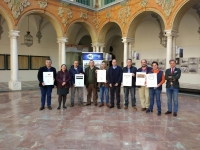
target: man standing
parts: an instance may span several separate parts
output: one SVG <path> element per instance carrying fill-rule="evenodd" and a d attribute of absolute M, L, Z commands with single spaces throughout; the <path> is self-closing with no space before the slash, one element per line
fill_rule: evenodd
<path fill-rule="evenodd" d="M 133 66 L 132 65 L 132 59 L 128 59 L 127 62 L 127 67 L 124 67 L 123 69 L 123 73 L 132 73 L 132 86 L 124 86 L 124 98 L 125 100 L 124 109 L 128 109 L 129 99 L 128 101 L 129 95 L 129 90 L 131 94 L 131 99 L 133 110 L 135 111 L 137 110 L 136 105 L 135 91 L 136 83 L 135 85 L 136 80 L 136 76 L 137 68 Z"/>
<path fill-rule="evenodd" d="M 82 67 L 78 66 L 78 61 L 74 61 L 74 63 L 71 67 L 69 71 L 70 72 L 71 80 L 71 107 L 74 107 L 74 102 L 75 92 L 77 88 L 78 94 L 78 101 L 79 105 L 83 105 L 82 98 L 82 92 L 83 88 L 81 87 L 76 87 L 75 82 L 75 74 L 83 74 L 83 70 Z"/>
<path fill-rule="evenodd" d="M 149 110 L 148 109 L 150 104 L 149 89 L 149 88 L 145 86 L 141 86 L 140 88 L 139 86 L 139 90 L 138 88 L 141 104 L 142 108 L 141 111 Z M 141 59 L 141 66 L 143 66 L 136 71 L 139 72 L 145 72 L 147 75 L 152 69 L 152 68 L 147 66 L 147 62 L 144 58 L 142 61 Z"/>
<path fill-rule="evenodd" d="M 95 106 L 97 106 L 97 97 L 98 99 L 97 94 L 97 77 L 96 70 L 100 69 L 94 66 L 94 61 L 92 60 L 90 60 L 89 65 L 90 66 L 85 69 L 85 74 L 84 79 L 85 77 L 85 82 L 84 82 L 86 86 L 87 90 L 87 102 L 86 106 L 91 105 L 91 100 L 92 94 L 93 92 L 93 101 Z"/>
<path fill-rule="evenodd" d="M 175 60 L 171 60 L 169 61 L 170 65 L 171 68 L 167 69 L 165 73 L 165 78 L 167 81 L 166 86 L 168 101 L 168 111 L 164 114 L 171 114 L 172 112 L 172 100 L 173 98 L 174 106 L 173 116 L 177 116 L 178 108 L 178 94 L 180 86 L 179 85 L 179 79 L 181 76 L 181 70 L 178 68 L 176 68 L 176 62 Z"/>
<path fill-rule="evenodd" d="M 122 69 L 121 67 L 117 65 L 117 63 L 116 59 L 113 59 L 112 62 L 112 66 L 109 68 L 108 73 L 108 83 L 110 88 L 111 98 L 110 107 L 108 108 L 114 108 L 114 94 L 116 94 L 117 104 L 117 108 L 120 109 L 121 109 L 120 104 L 120 92 L 122 77 Z"/>
<path fill-rule="evenodd" d="M 47 59 L 46 62 L 46 66 L 42 67 L 39 69 L 37 77 L 38 77 L 40 89 L 41 91 L 41 106 L 40 110 L 46 109 L 45 108 L 45 100 L 47 95 L 47 106 L 49 110 L 52 110 L 51 103 L 51 96 L 52 90 L 54 87 L 54 85 L 49 85 L 45 85 L 43 78 L 43 72 L 53 72 L 54 80 L 54 84 L 55 84 L 56 73 L 56 69 L 55 68 L 50 65 L 52 65 L 52 61 L 51 59 Z"/>

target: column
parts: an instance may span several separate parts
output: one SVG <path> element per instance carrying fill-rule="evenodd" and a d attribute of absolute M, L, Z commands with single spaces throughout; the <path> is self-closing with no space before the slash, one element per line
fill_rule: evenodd
<path fill-rule="evenodd" d="M 96 45 L 96 52 L 100 52 L 99 49 L 99 45 Z"/>
<path fill-rule="evenodd" d="M 94 42 L 93 44 L 92 42 L 93 52 L 101 52 L 102 51 L 103 53 L 103 48 L 105 44 L 100 42 Z"/>
<path fill-rule="evenodd" d="M 59 50 L 59 54 L 58 58 L 59 64 L 58 63 L 59 67 L 59 69 L 62 64 L 66 64 L 66 56 L 65 43 L 67 42 L 67 38 L 63 37 L 61 37 L 56 40 L 58 40 L 57 43 L 58 41 Z"/>
<path fill-rule="evenodd" d="M 104 46 L 101 46 L 100 48 L 100 52 L 103 52 Z"/>
<path fill-rule="evenodd" d="M 173 46 L 172 59 L 175 59 L 176 57 L 176 45 L 177 47 L 176 42 L 176 38 L 179 36 L 174 36 L 172 40 L 173 40 Z"/>
<path fill-rule="evenodd" d="M 17 39 L 19 35 L 19 32 L 21 31 L 12 30 L 9 32 L 10 42 L 10 57 L 11 63 L 10 61 L 11 69 L 11 78 L 9 82 L 9 89 L 12 90 L 21 90 L 21 82 L 19 81 L 18 68 L 18 48 Z"/>
<path fill-rule="evenodd" d="M 166 56 L 166 69 L 169 68 L 170 68 L 169 62 L 172 58 L 173 60 L 173 55 L 172 57 L 173 51 L 173 37 L 177 37 L 177 31 L 171 30 L 166 30 L 165 33 L 166 31 L 167 41 Z"/>
<path fill-rule="evenodd" d="M 131 53 L 132 55 L 132 48 L 133 38 L 129 38 L 125 37 L 121 39 L 124 41 L 122 41 L 124 44 L 124 57 L 123 66 L 125 67 L 126 66 L 126 62 L 129 56 L 131 58 L 133 57 L 129 54 Z"/>

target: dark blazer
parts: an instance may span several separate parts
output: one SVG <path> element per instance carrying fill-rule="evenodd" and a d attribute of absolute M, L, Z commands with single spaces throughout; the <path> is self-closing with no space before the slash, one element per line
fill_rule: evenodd
<path fill-rule="evenodd" d="M 135 87 L 136 85 L 136 77 L 137 68 L 133 66 L 131 66 L 130 69 L 130 73 L 134 73 L 136 75 L 134 76 L 132 76 L 132 87 Z M 124 67 L 123 69 L 123 73 L 127 73 L 128 71 L 128 67 Z"/>
<path fill-rule="evenodd" d="M 48 72 L 48 70 L 46 66 L 42 67 L 41 67 L 38 72 L 37 76 L 39 81 L 39 86 L 42 87 L 43 79 L 43 72 Z M 50 72 L 53 72 L 54 79 L 56 79 L 56 69 L 53 67 L 51 67 L 50 70 Z M 54 87 L 55 84 L 56 86 L 56 82 L 55 80 L 54 85 L 48 85 Z"/>
<path fill-rule="evenodd" d="M 174 72 L 175 73 L 171 74 L 171 68 L 170 68 L 166 70 L 165 75 L 165 79 L 167 80 L 166 84 L 166 88 L 170 88 L 171 86 L 170 82 L 174 83 L 173 84 L 173 87 L 179 89 L 180 87 L 179 83 L 179 79 L 181 76 L 181 70 L 179 68 L 175 68 Z M 170 77 L 172 78 L 169 78 Z"/>
<path fill-rule="evenodd" d="M 113 66 L 111 66 L 108 70 L 108 84 L 114 84 L 118 83 L 119 86 L 121 86 L 122 78 L 122 68 L 119 66 L 118 65 L 116 69 L 116 73 L 113 77 L 113 71 L 112 73 L 113 69 Z M 117 81 L 116 83 L 113 83 L 114 81 L 115 78 Z"/>
<path fill-rule="evenodd" d="M 69 71 L 71 79 L 71 84 L 74 85 L 75 83 L 75 74 L 77 74 L 76 70 L 74 69 L 74 65 L 72 65 Z M 82 67 L 78 66 L 77 68 L 79 75 L 80 73 L 84 74 Z"/>
<path fill-rule="evenodd" d="M 65 83 L 65 88 L 69 88 L 70 86 L 70 78 L 71 80 L 69 72 L 66 70 L 65 72 L 59 71 L 58 72 L 56 78 L 57 84 L 57 88 L 62 88 L 62 83 L 65 82 L 66 84 Z M 63 77 L 65 74 L 65 81 L 63 81 Z"/>
<path fill-rule="evenodd" d="M 87 67 L 85 70 L 84 79 L 84 83 L 86 86 L 86 88 L 88 88 L 89 82 L 88 83 L 89 71 L 90 67 Z M 98 85 L 97 81 L 97 77 L 96 70 L 100 69 L 96 67 L 94 67 L 94 73 L 95 71 L 94 75 L 93 79 L 94 77 L 94 84 L 93 82 L 94 87 L 97 87 Z"/>

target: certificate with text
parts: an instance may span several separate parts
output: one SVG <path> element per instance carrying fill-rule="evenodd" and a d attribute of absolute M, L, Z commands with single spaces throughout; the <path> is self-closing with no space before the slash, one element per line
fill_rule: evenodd
<path fill-rule="evenodd" d="M 136 75 L 136 85 L 139 86 L 145 86 L 146 78 L 146 72 L 137 72 Z"/>
<path fill-rule="evenodd" d="M 43 72 L 43 81 L 45 85 L 54 85 L 54 83 L 53 72 Z"/>
<path fill-rule="evenodd" d="M 84 87 L 84 74 L 75 74 L 75 86 L 78 87 Z"/>
<path fill-rule="evenodd" d="M 123 86 L 132 86 L 132 73 L 123 73 Z"/>
<path fill-rule="evenodd" d="M 155 73 L 150 73 L 152 74 L 148 74 L 146 75 L 147 83 L 147 87 L 157 87 L 157 74 Z"/>
<path fill-rule="evenodd" d="M 106 70 L 97 70 L 97 82 L 104 82 L 105 84 L 106 80 Z"/>

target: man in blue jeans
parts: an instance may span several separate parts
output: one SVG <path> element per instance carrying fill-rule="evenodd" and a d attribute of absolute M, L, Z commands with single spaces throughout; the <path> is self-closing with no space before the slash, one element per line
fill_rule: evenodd
<path fill-rule="evenodd" d="M 180 86 L 179 85 L 179 79 L 181 76 L 181 70 L 178 68 L 176 68 L 176 62 L 175 60 L 171 60 L 169 61 L 170 65 L 171 68 L 167 69 L 165 73 L 165 78 L 167 81 L 166 86 L 168 101 L 168 111 L 164 114 L 171 114 L 172 112 L 172 100 L 173 98 L 174 106 L 173 116 L 177 116 L 178 108 L 178 94 Z"/>
<path fill-rule="evenodd" d="M 52 110 L 51 103 L 51 96 L 52 90 L 54 87 L 54 85 L 46 85 L 45 84 L 43 80 L 43 72 L 53 72 L 54 80 L 54 84 L 55 84 L 56 73 L 56 69 L 55 68 L 50 65 L 52 65 L 52 61 L 51 59 L 47 59 L 46 62 L 46 66 L 42 67 L 39 69 L 37 77 L 38 77 L 40 89 L 41 91 L 41 105 L 40 110 L 46 109 L 45 108 L 45 100 L 47 95 L 47 106 L 49 110 Z"/>
<path fill-rule="evenodd" d="M 130 86 L 124 86 L 124 98 L 125 100 L 124 109 L 128 109 L 129 99 L 128 101 L 129 94 L 129 90 L 131 94 L 131 98 L 132 106 L 133 110 L 135 111 L 137 110 L 136 105 L 135 90 L 136 86 L 135 81 L 136 83 L 136 76 L 137 68 L 133 66 L 132 65 L 132 59 L 128 59 L 127 62 L 127 67 L 124 67 L 123 69 L 123 73 L 132 73 L 132 86 L 128 87 Z"/>

